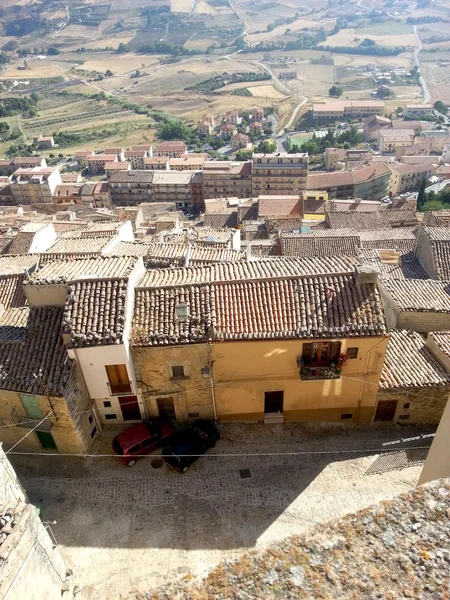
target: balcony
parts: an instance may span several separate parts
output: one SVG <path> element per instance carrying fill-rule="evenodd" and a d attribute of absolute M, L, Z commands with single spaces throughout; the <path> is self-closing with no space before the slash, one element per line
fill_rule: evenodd
<path fill-rule="evenodd" d="M 332 364 L 328 366 L 308 366 L 302 365 L 300 369 L 300 378 L 303 380 L 319 380 L 340 379 L 341 370 L 337 369 L 335 365 Z"/>
<path fill-rule="evenodd" d="M 106 382 L 111 396 L 130 394 L 132 393 L 132 387 L 131 382 L 120 382 L 114 383 Z"/>

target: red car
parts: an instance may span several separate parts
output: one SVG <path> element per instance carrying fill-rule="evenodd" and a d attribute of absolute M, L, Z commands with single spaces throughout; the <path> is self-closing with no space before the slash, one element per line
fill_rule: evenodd
<path fill-rule="evenodd" d="M 173 433 L 171 425 L 167 422 L 156 418 L 135 425 L 119 434 L 114 438 L 112 446 L 114 452 L 121 462 L 130 467 L 134 465 L 139 456 L 145 454 L 149 454 L 164 444 Z"/>

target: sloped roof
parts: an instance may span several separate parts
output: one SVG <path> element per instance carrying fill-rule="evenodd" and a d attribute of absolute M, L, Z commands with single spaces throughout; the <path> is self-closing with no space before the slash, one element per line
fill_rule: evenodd
<path fill-rule="evenodd" d="M 104 279 L 112 277 L 127 277 L 130 273 L 136 262 L 135 258 L 121 255 L 117 257 L 108 257 L 100 256 L 96 257 L 78 258 L 66 257 L 66 258 L 44 263 L 43 266 L 36 270 L 25 284 L 30 285 L 54 283 L 68 283 L 79 280 L 96 279 Z"/>
<path fill-rule="evenodd" d="M 442 282 L 429 279 L 427 280 L 412 280 L 386 280 L 382 282 L 382 288 L 393 300 L 400 310 L 411 312 L 427 312 L 450 313 L 450 289 L 449 285 Z"/>
<path fill-rule="evenodd" d="M 337 229 L 350 228 L 359 231 L 374 231 L 380 229 L 389 229 L 391 226 L 389 220 L 386 215 L 387 211 L 345 211 L 336 211 L 326 213 L 326 224 L 332 229 Z"/>
<path fill-rule="evenodd" d="M 372 231 L 360 231 L 359 236 L 361 241 L 361 245 L 363 248 L 386 249 L 392 249 L 413 250 L 416 242 L 416 237 L 413 228 L 391 228 L 389 229 L 380 229 Z"/>
<path fill-rule="evenodd" d="M 325 256 L 341 255 L 356 256 L 360 245 L 359 235 L 354 231 L 348 229 L 336 230 L 321 230 L 317 229 L 312 233 L 281 233 L 281 240 L 282 254 L 285 256 L 297 256 L 302 257 Z"/>
<path fill-rule="evenodd" d="M 435 343 L 440 350 L 450 359 L 450 331 L 441 331 L 439 332 L 430 332 L 428 335 Z"/>
<path fill-rule="evenodd" d="M 372 286 L 357 286 L 353 275 L 279 278 L 266 280 L 184 286 L 175 288 L 140 289 L 136 290 L 134 321 L 132 340 L 133 345 L 166 345 L 204 342 L 214 338 L 225 341 L 238 340 L 291 339 L 328 337 L 334 338 L 385 335 L 386 329 L 383 308 L 378 291 Z M 185 323 L 175 317 L 175 307 L 179 304 L 187 304 L 189 315 Z"/>
<path fill-rule="evenodd" d="M 394 330 L 389 333 L 390 337 L 380 378 L 379 388 L 384 389 L 440 386 L 449 385 L 449 378 L 440 364 L 426 347 L 423 337 L 417 332 L 402 330 Z"/>
<path fill-rule="evenodd" d="M 125 322 L 126 290 L 128 282 L 127 278 L 88 281 L 79 281 L 69 286 L 67 299 L 64 309 L 63 330 L 70 335 L 70 344 L 75 347 L 80 347 L 119 344 L 123 342 L 123 333 Z"/>
<path fill-rule="evenodd" d="M 17 275 L 0 275 L 0 303 L 5 309 L 22 307 L 27 304 L 23 289 L 24 274 Z"/>

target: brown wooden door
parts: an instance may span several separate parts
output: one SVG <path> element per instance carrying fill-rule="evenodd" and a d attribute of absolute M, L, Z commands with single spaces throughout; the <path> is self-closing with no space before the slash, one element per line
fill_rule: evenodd
<path fill-rule="evenodd" d="M 160 417 L 166 420 L 172 421 L 176 420 L 176 416 L 175 411 L 173 398 L 169 397 L 170 398 L 157 398 L 157 404 L 159 417 Z"/>
<path fill-rule="evenodd" d="M 284 391 L 274 391 L 272 392 L 265 392 L 264 413 L 283 413 L 283 405 Z"/>
<path fill-rule="evenodd" d="M 385 401 L 379 401 L 377 408 L 375 417 L 375 421 L 392 421 L 395 415 L 398 403 L 398 400 L 387 400 Z"/>
<path fill-rule="evenodd" d="M 122 396 L 118 398 L 120 405 L 124 421 L 132 421 L 141 419 L 139 404 L 136 396 Z"/>

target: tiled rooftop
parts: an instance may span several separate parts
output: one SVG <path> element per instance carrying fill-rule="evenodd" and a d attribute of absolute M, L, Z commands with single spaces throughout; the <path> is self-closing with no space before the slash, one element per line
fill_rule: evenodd
<path fill-rule="evenodd" d="M 4 275 L 23 274 L 25 270 L 33 269 L 38 263 L 39 259 L 39 255 L 33 254 L 28 254 L 19 256 L 7 255 L 0 256 L 0 275 Z"/>
<path fill-rule="evenodd" d="M 400 310 L 411 312 L 433 312 L 450 313 L 450 290 L 449 285 L 439 281 L 429 280 L 386 280 L 382 282 L 383 290 L 391 297 Z"/>
<path fill-rule="evenodd" d="M 52 282 L 67 283 L 79 280 L 91 279 L 104 279 L 112 277 L 127 277 L 130 273 L 135 263 L 134 257 L 122 256 L 118 257 L 105 257 L 101 256 L 93 258 L 79 258 L 75 259 L 68 257 L 63 260 L 57 260 L 45 263 L 42 267 L 35 271 L 26 284 L 46 284 Z"/>
<path fill-rule="evenodd" d="M 5 309 L 22 307 L 26 305 L 26 300 L 23 290 L 24 274 L 15 275 L 5 275 L 7 276 L 0 275 L 0 303 Z"/>
<path fill-rule="evenodd" d="M 388 209 L 383 213 L 389 222 L 392 227 L 402 227 L 410 225 L 414 225 L 418 223 L 418 220 L 415 211 L 411 209 Z"/>
<path fill-rule="evenodd" d="M 35 233 L 31 232 L 18 232 L 8 250 L 8 254 L 14 255 L 19 254 L 24 254 L 28 253 L 34 238 Z"/>
<path fill-rule="evenodd" d="M 301 277 L 273 279 L 260 281 L 212 284 L 160 289 L 137 289 L 136 296 L 132 344 L 137 345 L 164 345 L 203 342 L 215 337 L 219 340 L 282 339 L 298 339 L 320 337 L 332 338 L 362 336 L 378 336 L 387 333 L 383 309 L 378 291 L 370 286 L 357 287 L 353 274 L 341 276 Z M 189 315 L 186 322 L 181 322 L 174 314 L 176 304 L 188 304 Z"/>
<path fill-rule="evenodd" d="M 317 256 L 326 256 L 341 255 L 356 256 L 360 245 L 359 235 L 354 231 L 346 229 L 340 230 L 321 230 L 317 229 L 312 233 L 281 233 L 281 239 L 282 255 L 287 256 L 312 257 Z"/>
<path fill-rule="evenodd" d="M 442 331 L 440 332 L 432 332 L 428 334 L 430 338 L 434 341 L 438 348 L 450 359 L 450 331 Z"/>
<path fill-rule="evenodd" d="M 390 223 L 386 215 L 387 211 L 352 211 L 344 212 L 337 211 L 327 213 L 326 217 L 326 221 L 330 228 L 335 229 L 351 228 L 357 231 L 374 231 L 380 229 L 386 229 L 391 227 Z"/>
<path fill-rule="evenodd" d="M 26 338 L 27 328 L 26 328 L 29 316 L 30 310 L 28 307 L 23 306 L 19 308 L 7 308 L 0 316 L 0 343 L 12 341 L 19 342 L 17 341 L 23 342 Z"/>
<path fill-rule="evenodd" d="M 389 229 L 380 229 L 372 231 L 360 231 L 359 236 L 361 241 L 361 245 L 363 248 L 386 249 L 392 249 L 413 250 L 416 242 L 416 237 L 413 229 L 409 228 L 391 228 Z"/>
<path fill-rule="evenodd" d="M 233 262 L 246 259 L 245 251 L 238 251 L 225 248 L 211 247 L 202 245 L 190 244 L 189 257 L 190 262 Z M 184 243 L 173 244 L 165 243 L 154 243 L 150 249 L 147 258 L 152 259 L 162 258 L 169 259 L 185 259 L 187 250 Z"/>
<path fill-rule="evenodd" d="M 258 260 L 213 264 L 201 266 L 193 266 L 186 268 L 162 269 L 148 271 L 139 287 L 143 288 L 170 287 L 177 287 L 187 285 L 207 283 L 241 281 L 251 281 L 281 277 L 308 275 L 343 274 L 349 274 L 354 271 L 355 257 L 336 256 L 334 257 L 315 257 L 307 258 L 281 257 L 277 259 Z"/>
<path fill-rule="evenodd" d="M 66 237 L 68 238 L 61 237 L 56 241 L 54 245 L 49 248 L 47 252 L 49 254 L 57 255 L 70 254 L 74 255 L 93 254 L 101 254 L 104 247 L 110 243 L 110 236 L 102 236 L 100 237 L 90 237 L 86 238 L 76 237 Z"/>
<path fill-rule="evenodd" d="M 118 344 L 123 341 L 123 333 L 125 322 L 126 292 L 128 279 L 124 278 L 76 282 L 69 287 L 64 311 L 63 330 L 70 335 L 70 343 L 75 347 L 80 347 Z"/>
<path fill-rule="evenodd" d="M 225 245 L 229 243 L 231 238 L 235 231 L 229 228 L 221 229 L 215 229 L 207 227 L 195 227 L 188 229 L 188 236 L 189 240 L 198 244 L 204 244 L 211 245 L 216 244 Z M 186 237 L 186 233 L 171 233 L 171 231 L 161 232 L 162 237 L 164 237 L 165 242 L 175 244 L 184 242 Z"/>
<path fill-rule="evenodd" d="M 423 337 L 418 332 L 394 330 L 390 332 L 390 336 L 380 380 L 379 389 L 422 387 L 448 385 L 448 377 L 440 364 L 426 347 Z"/>
<path fill-rule="evenodd" d="M 112 256 L 125 257 L 123 256 L 133 257 L 146 256 L 148 253 L 153 243 L 131 242 L 119 242 L 104 255 L 108 256 Z"/>
<path fill-rule="evenodd" d="M 56 396 L 62 396 L 71 372 L 71 363 L 68 359 L 61 333 L 61 325 L 63 309 L 53 307 L 31 308 L 26 325 L 27 329 L 25 335 L 23 331 L 24 322 L 27 309 L 21 315 L 17 311 L 14 317 L 11 311 L 3 318 L 9 320 L 5 325 L 8 329 L 5 333 L 8 339 L 0 345 L 0 389 L 11 390 L 33 394 Z M 15 335 L 10 328 L 14 326 L 18 329 Z M 41 372 L 41 382 L 34 374 Z M 16 339 L 22 340 L 24 343 L 17 343 Z"/>
<path fill-rule="evenodd" d="M 380 279 L 429 279 L 429 276 L 415 256 L 413 252 L 399 249 L 395 252 L 399 255 L 399 260 L 398 264 L 394 262 L 384 261 L 378 251 L 374 249 L 361 249 L 358 256 L 362 262 L 371 262 L 376 264 L 380 272 Z"/>

